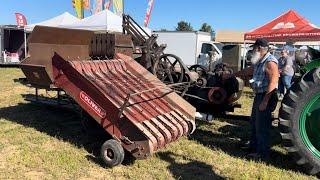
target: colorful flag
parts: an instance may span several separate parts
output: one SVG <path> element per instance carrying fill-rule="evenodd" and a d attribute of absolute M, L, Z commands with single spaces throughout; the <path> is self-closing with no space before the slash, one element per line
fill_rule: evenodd
<path fill-rule="evenodd" d="M 83 8 L 87 10 L 90 10 L 90 0 L 83 0 Z"/>
<path fill-rule="evenodd" d="M 15 13 L 16 18 L 17 26 L 21 27 L 25 27 L 23 26 L 27 25 L 27 21 L 24 15 L 20 13 Z"/>
<path fill-rule="evenodd" d="M 113 0 L 113 7 L 114 13 L 120 16 L 122 16 L 124 10 L 123 1 L 124 0 Z"/>
<path fill-rule="evenodd" d="M 147 27 L 149 23 L 151 14 L 153 8 L 154 0 L 149 0 L 148 6 L 145 19 L 144 22 L 144 26 Z"/>
<path fill-rule="evenodd" d="M 73 8 L 75 8 L 76 13 L 78 18 L 82 19 L 84 17 L 83 6 L 83 0 L 72 0 Z"/>
<path fill-rule="evenodd" d="M 95 4 L 93 13 L 95 14 L 103 10 L 103 0 L 95 0 Z"/>
<path fill-rule="evenodd" d="M 104 4 L 104 9 L 110 10 L 110 8 L 112 4 L 112 0 L 106 0 L 106 2 Z"/>

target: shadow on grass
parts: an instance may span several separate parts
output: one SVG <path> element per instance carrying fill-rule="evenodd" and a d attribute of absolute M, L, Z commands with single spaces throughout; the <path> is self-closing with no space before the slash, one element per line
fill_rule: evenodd
<path fill-rule="evenodd" d="M 240 148 L 245 141 L 249 140 L 250 132 L 250 127 L 249 122 L 240 121 L 236 120 L 228 119 L 223 119 L 219 121 L 224 121 L 228 123 L 228 124 L 219 128 L 215 131 L 207 128 L 208 124 L 205 122 L 198 122 L 196 131 L 194 133 L 191 137 L 191 139 L 213 149 L 219 149 L 234 157 L 250 160 L 246 157 L 247 153 Z M 272 150 L 270 159 L 263 161 L 267 164 L 282 169 L 295 171 L 303 173 L 302 172 L 289 155 L 278 151 Z M 279 133 L 277 128 L 273 128 L 271 133 L 272 145 L 279 145 L 281 142 L 281 137 Z"/>
<path fill-rule="evenodd" d="M 73 144 L 79 148 L 84 148 L 85 150 L 93 155 L 86 159 L 103 166 L 103 162 L 99 158 L 99 152 L 100 148 L 104 141 L 111 137 L 107 134 L 98 130 L 97 131 L 96 137 L 84 129 L 80 115 L 74 111 L 57 107 L 45 106 L 31 103 L 23 104 L 22 103 L 15 106 L 5 107 L 0 109 L 0 118 L 4 118 L 6 120 L 23 125 L 24 126 L 33 128 L 40 132 L 44 133 L 56 138 Z"/>
<path fill-rule="evenodd" d="M 73 144 L 78 147 L 83 148 L 92 155 L 87 156 L 87 159 L 103 167 L 103 162 L 98 159 L 100 147 L 106 139 L 111 138 L 106 132 L 104 135 L 94 136 L 89 135 L 85 132 L 78 114 L 71 110 L 54 107 L 39 105 L 30 103 L 24 104 L 21 103 L 15 106 L 5 107 L 0 109 L 0 117 L 12 122 L 20 124 L 24 126 L 33 128 L 40 132 L 45 133 L 51 136 Z M 239 147 L 241 143 L 240 139 L 249 139 L 249 123 L 244 121 L 240 121 L 229 119 L 224 119 L 228 124 L 218 129 L 217 132 L 207 129 L 208 124 L 203 122 L 198 122 L 198 128 L 192 136 L 191 139 L 214 149 L 218 148 L 235 157 L 244 158 L 246 153 L 241 151 Z M 175 161 L 173 157 L 178 155 L 165 153 L 159 153 L 159 156 L 163 159 L 171 163 L 169 168 L 176 177 L 184 176 L 184 178 L 195 177 L 189 174 L 196 173 L 192 169 L 196 167 L 201 167 L 196 169 L 210 177 L 220 178 L 212 172 L 212 167 L 201 162 L 195 161 L 185 164 L 181 164 Z M 284 169 L 298 171 L 298 168 L 289 156 L 276 151 L 271 153 L 271 159 L 265 163 Z"/>
<path fill-rule="evenodd" d="M 212 170 L 213 168 L 212 166 L 200 161 L 190 159 L 187 157 L 175 154 L 176 153 L 166 152 L 160 152 L 156 154 L 163 160 L 171 164 L 167 167 L 176 179 L 188 179 L 192 180 L 197 179 L 224 179 L 224 178 L 218 175 Z M 190 162 L 184 163 L 177 162 L 177 157 L 181 157 L 186 160 L 190 160 Z"/>

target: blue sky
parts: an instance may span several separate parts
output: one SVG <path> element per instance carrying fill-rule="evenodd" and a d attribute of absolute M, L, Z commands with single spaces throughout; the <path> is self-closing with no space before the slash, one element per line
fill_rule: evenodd
<path fill-rule="evenodd" d="M 210 24 L 215 30 L 220 29 L 243 30 L 244 31 L 250 30 L 271 20 L 290 9 L 294 9 L 313 23 L 320 26 L 319 10 L 320 0 L 267 0 L 263 1 L 255 0 L 204 0 L 155 0 L 155 5 L 152 14 L 150 24 L 150 28 L 156 30 L 161 28 L 165 28 L 169 30 L 173 30 L 179 20 L 184 20 L 190 22 L 194 29 L 198 29 L 202 23 L 206 22 Z M 29 24 L 39 22 L 55 16 L 67 11 L 73 14 L 75 13 L 71 4 L 71 0 L 0 0 L 0 24 L 15 24 L 14 12 L 22 12 L 27 18 Z M 136 19 L 142 25 L 147 6 L 147 0 L 125 0 L 125 11 Z"/>

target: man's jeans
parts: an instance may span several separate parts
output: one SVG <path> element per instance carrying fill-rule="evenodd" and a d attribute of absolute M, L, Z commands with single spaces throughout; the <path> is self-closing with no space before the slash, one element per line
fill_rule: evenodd
<path fill-rule="evenodd" d="M 262 94 L 256 94 L 253 105 L 251 119 L 252 131 L 250 143 L 250 147 L 256 150 L 257 153 L 263 157 L 267 157 L 269 156 L 270 146 L 270 141 L 271 121 L 271 111 L 269 105 L 267 107 L 265 111 L 259 111 L 259 106 L 263 100 L 264 96 L 264 94 L 260 93 Z"/>
<path fill-rule="evenodd" d="M 279 88 L 278 86 L 280 94 L 285 94 L 285 89 L 288 90 L 291 86 L 291 84 L 292 76 L 285 75 L 281 75 L 279 81 Z"/>

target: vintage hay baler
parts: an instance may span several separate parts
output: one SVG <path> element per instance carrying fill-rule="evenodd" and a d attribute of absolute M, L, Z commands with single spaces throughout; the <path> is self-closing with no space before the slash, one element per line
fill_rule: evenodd
<path fill-rule="evenodd" d="M 164 148 L 167 144 L 193 132 L 195 128 L 195 108 L 172 90 L 170 86 L 166 85 L 129 56 L 132 51 L 126 42 L 126 36 L 114 34 L 95 35 L 92 31 L 74 30 L 36 26 L 28 41 L 29 55 L 21 64 L 21 68 L 27 79 L 27 84 L 37 89 L 56 90 L 58 94 L 56 103 L 64 106 L 66 96 L 79 106 L 107 132 L 114 138 L 106 141 L 101 148 L 101 156 L 105 163 L 110 167 L 118 165 L 124 160 L 124 149 L 138 159 L 146 158 L 159 149 Z M 92 60 L 93 56 L 101 60 Z M 37 100 L 41 99 L 37 96 Z"/>

